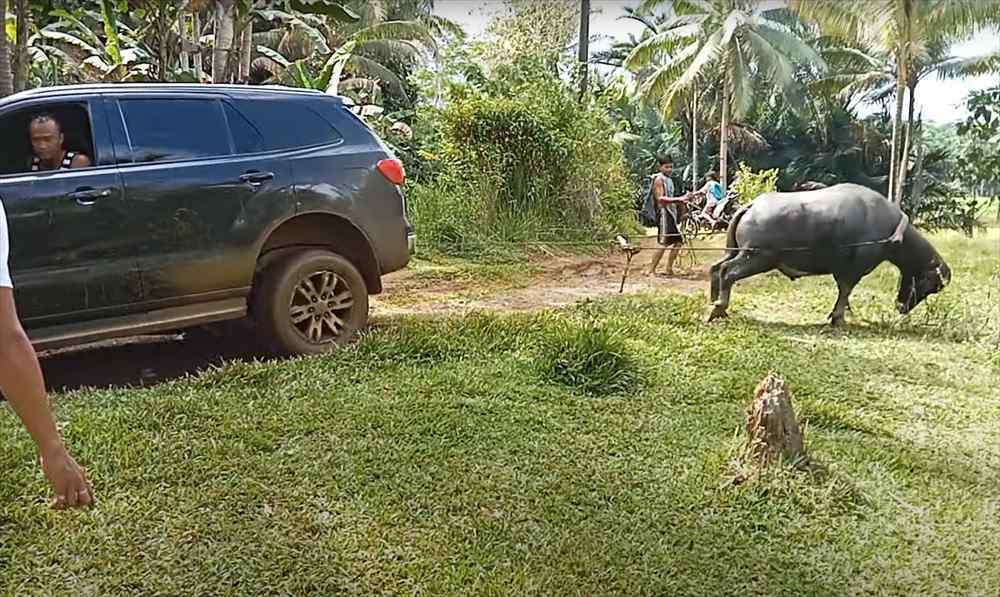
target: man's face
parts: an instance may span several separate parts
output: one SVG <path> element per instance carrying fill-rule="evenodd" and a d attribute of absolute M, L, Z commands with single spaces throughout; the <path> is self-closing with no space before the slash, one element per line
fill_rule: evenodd
<path fill-rule="evenodd" d="M 55 159 L 62 150 L 64 139 L 63 135 L 57 123 L 51 120 L 44 120 L 44 121 L 32 123 L 30 127 L 30 136 L 33 149 L 36 155 L 41 159 Z"/>
<path fill-rule="evenodd" d="M 673 167 L 673 163 L 665 163 L 660 165 L 660 172 L 665 175 L 668 176 L 672 175 Z"/>

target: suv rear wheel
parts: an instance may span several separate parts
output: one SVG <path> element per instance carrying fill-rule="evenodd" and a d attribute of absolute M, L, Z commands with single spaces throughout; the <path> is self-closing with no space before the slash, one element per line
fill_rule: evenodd
<path fill-rule="evenodd" d="M 261 274 L 260 283 L 254 298 L 254 318 L 277 351 L 284 354 L 316 354 L 329 351 L 350 342 L 367 323 L 369 309 L 367 288 L 361 274 L 353 264 L 341 256 L 331 252 L 319 250 L 308 250 L 293 254 L 272 264 Z"/>

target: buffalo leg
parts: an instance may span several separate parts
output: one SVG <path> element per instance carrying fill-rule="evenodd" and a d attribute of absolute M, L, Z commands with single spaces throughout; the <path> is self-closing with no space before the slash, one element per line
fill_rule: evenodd
<path fill-rule="evenodd" d="M 777 265 L 777 260 L 773 255 L 766 253 L 744 253 L 739 257 L 728 261 L 722 264 L 719 274 L 721 284 L 718 298 L 714 303 L 713 310 L 709 317 L 709 321 L 726 316 L 732 287 L 738 281 L 774 269 Z"/>
<path fill-rule="evenodd" d="M 721 269 L 724 264 L 738 257 L 740 251 L 729 251 L 723 259 L 712 265 L 710 269 L 710 279 L 711 283 L 710 298 L 711 302 L 715 303 L 718 299 L 721 285 Z"/>
<path fill-rule="evenodd" d="M 832 311 L 828 317 L 832 325 L 836 327 L 844 324 L 845 320 L 845 312 L 850 309 L 849 298 L 852 291 L 859 281 L 856 277 L 834 276 L 838 286 L 838 299 Z"/>

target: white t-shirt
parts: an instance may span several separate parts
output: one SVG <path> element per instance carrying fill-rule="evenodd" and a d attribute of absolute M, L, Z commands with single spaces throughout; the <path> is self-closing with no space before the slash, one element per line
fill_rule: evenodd
<path fill-rule="evenodd" d="M 9 239 L 7 229 L 7 222 L 5 213 L 2 202 L 0 202 L 0 287 L 12 288 L 12 282 L 9 273 L 8 265 L 9 245 Z"/>

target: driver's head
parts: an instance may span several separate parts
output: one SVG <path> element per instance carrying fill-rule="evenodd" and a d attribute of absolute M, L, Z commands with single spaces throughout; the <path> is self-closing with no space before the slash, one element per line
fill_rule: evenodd
<path fill-rule="evenodd" d="M 53 115 L 45 113 L 39 115 L 32 119 L 29 125 L 29 134 L 33 150 L 36 156 L 43 160 L 54 160 L 59 158 L 64 146 L 64 137 L 60 123 Z"/>

